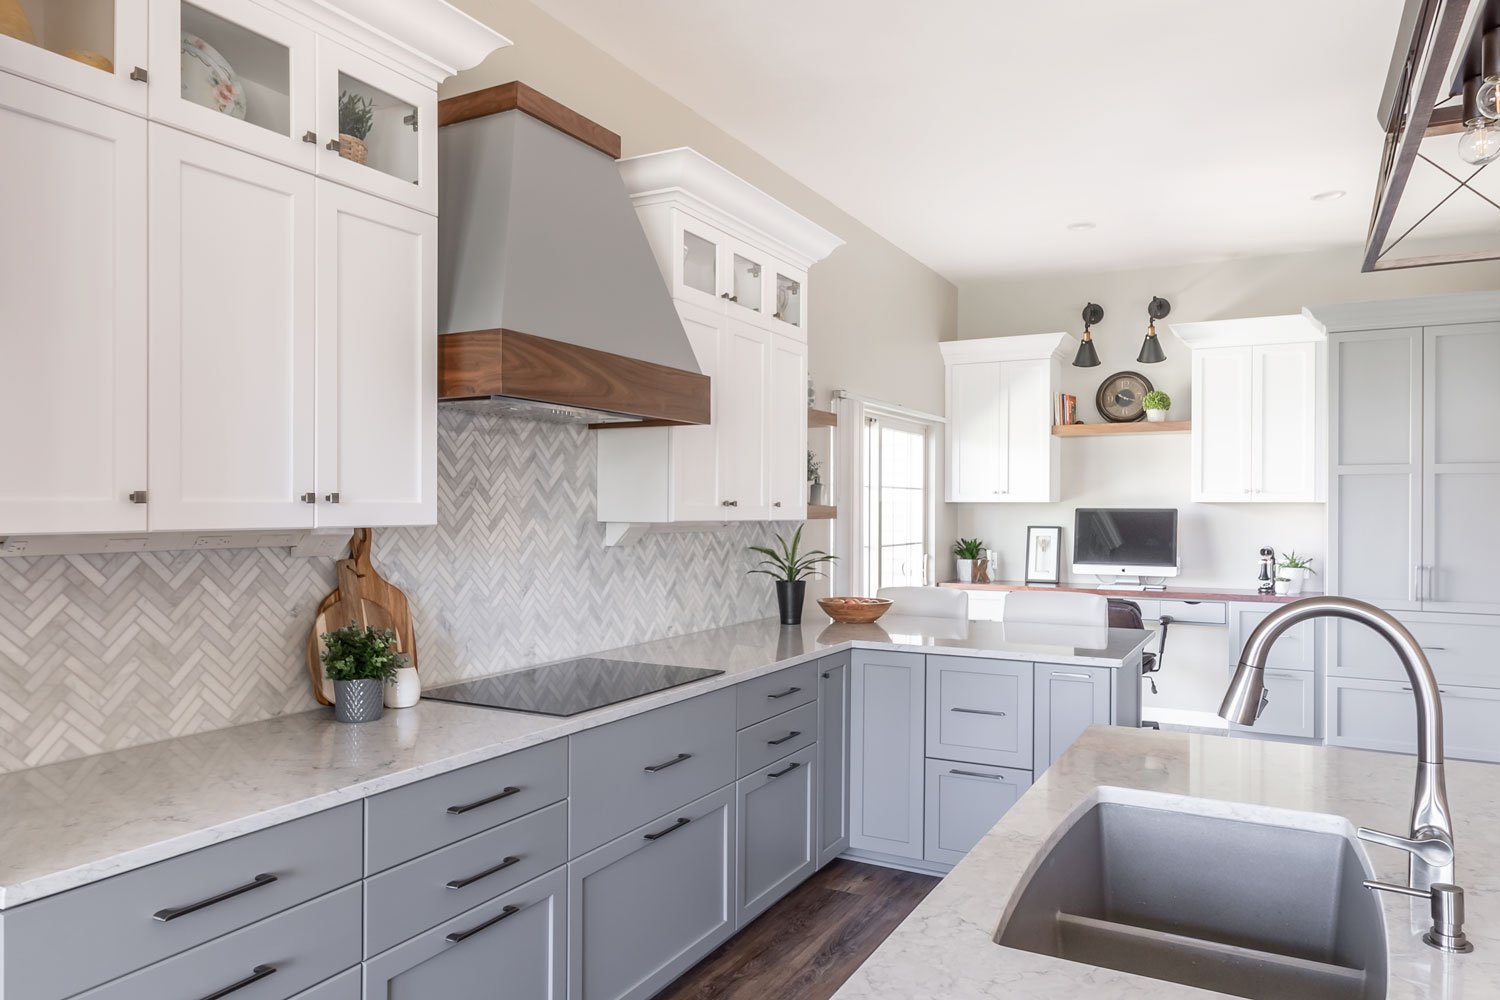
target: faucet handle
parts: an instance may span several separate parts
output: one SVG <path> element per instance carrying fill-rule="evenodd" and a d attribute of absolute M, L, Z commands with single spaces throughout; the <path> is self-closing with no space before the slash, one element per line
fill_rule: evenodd
<path fill-rule="evenodd" d="M 1372 843 L 1407 851 L 1432 868 L 1443 868 L 1454 863 L 1454 848 L 1451 840 L 1441 833 L 1437 833 L 1411 838 L 1361 827 L 1357 831 L 1359 839 Z"/>
<path fill-rule="evenodd" d="M 1453 883 L 1434 883 L 1427 891 L 1406 886 L 1367 880 L 1362 884 L 1370 889 L 1429 899 L 1433 926 L 1422 938 L 1425 943 L 1439 950 L 1452 953 L 1472 953 L 1473 947 L 1462 930 L 1465 915 L 1464 890 Z"/>

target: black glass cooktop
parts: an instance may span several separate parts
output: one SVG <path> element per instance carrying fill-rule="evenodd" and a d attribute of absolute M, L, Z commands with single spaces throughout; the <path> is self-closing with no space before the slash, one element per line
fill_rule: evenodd
<path fill-rule="evenodd" d="M 724 673 L 720 670 L 640 663 L 588 657 L 464 681 L 424 691 L 423 698 L 487 707 L 566 717 Z"/>

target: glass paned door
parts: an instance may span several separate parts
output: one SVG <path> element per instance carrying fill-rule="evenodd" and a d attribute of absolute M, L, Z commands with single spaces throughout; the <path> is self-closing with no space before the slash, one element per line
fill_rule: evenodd
<path fill-rule="evenodd" d="M 5 71 L 113 106 L 143 114 L 148 100 L 146 25 L 146 0 L 3 0 L 0 4 L 0 65 Z"/>
<path fill-rule="evenodd" d="M 803 325 L 802 282 L 800 278 L 787 275 L 778 271 L 775 277 L 775 297 L 772 317 L 778 321 L 800 329 Z"/>
<path fill-rule="evenodd" d="M 723 313 L 727 305 L 727 294 L 721 299 L 727 285 L 725 270 L 727 237 L 716 229 L 674 208 L 672 212 L 674 238 L 678 254 L 674 263 L 672 280 L 674 297 Z"/>
<path fill-rule="evenodd" d="M 685 228 L 682 232 L 682 284 L 688 288 L 710 296 L 717 296 L 717 265 L 718 249 L 717 244 Z"/>
<path fill-rule="evenodd" d="M 341 72 L 338 77 L 339 94 L 338 153 L 343 158 L 413 184 L 420 179 L 417 143 L 420 123 L 416 106 L 349 74 Z"/>
<path fill-rule="evenodd" d="M 895 418 L 871 417 L 867 419 L 863 440 L 865 477 L 862 489 L 864 544 L 864 593 L 873 594 L 883 586 L 923 586 L 930 580 L 929 559 L 933 520 L 932 487 L 929 456 L 930 438 L 927 426 Z"/>
<path fill-rule="evenodd" d="M 731 302 L 741 307 L 758 313 L 762 311 L 762 304 L 764 281 L 764 268 L 761 263 L 739 252 L 732 254 L 731 279 Z"/>

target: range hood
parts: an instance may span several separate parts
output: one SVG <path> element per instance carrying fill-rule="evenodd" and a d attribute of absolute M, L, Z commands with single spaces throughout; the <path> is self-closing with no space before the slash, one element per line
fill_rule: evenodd
<path fill-rule="evenodd" d="M 702 424 L 710 421 L 709 379 L 701 371 L 617 167 L 620 137 L 526 86 L 513 82 L 440 102 L 439 336 L 439 399 L 551 420 Z"/>

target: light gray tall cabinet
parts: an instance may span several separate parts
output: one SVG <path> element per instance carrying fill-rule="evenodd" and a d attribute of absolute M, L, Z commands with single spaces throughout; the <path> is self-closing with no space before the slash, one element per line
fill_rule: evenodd
<path fill-rule="evenodd" d="M 820 660 L 819 710 L 820 714 L 818 743 L 819 755 L 818 781 L 819 785 L 818 866 L 823 867 L 849 848 L 850 827 L 849 765 L 850 759 L 850 653 L 846 651 Z"/>
<path fill-rule="evenodd" d="M 850 848 L 893 857 L 917 860 L 923 859 L 924 789 L 924 657 L 920 654 L 860 649 L 852 659 L 851 687 Z"/>

